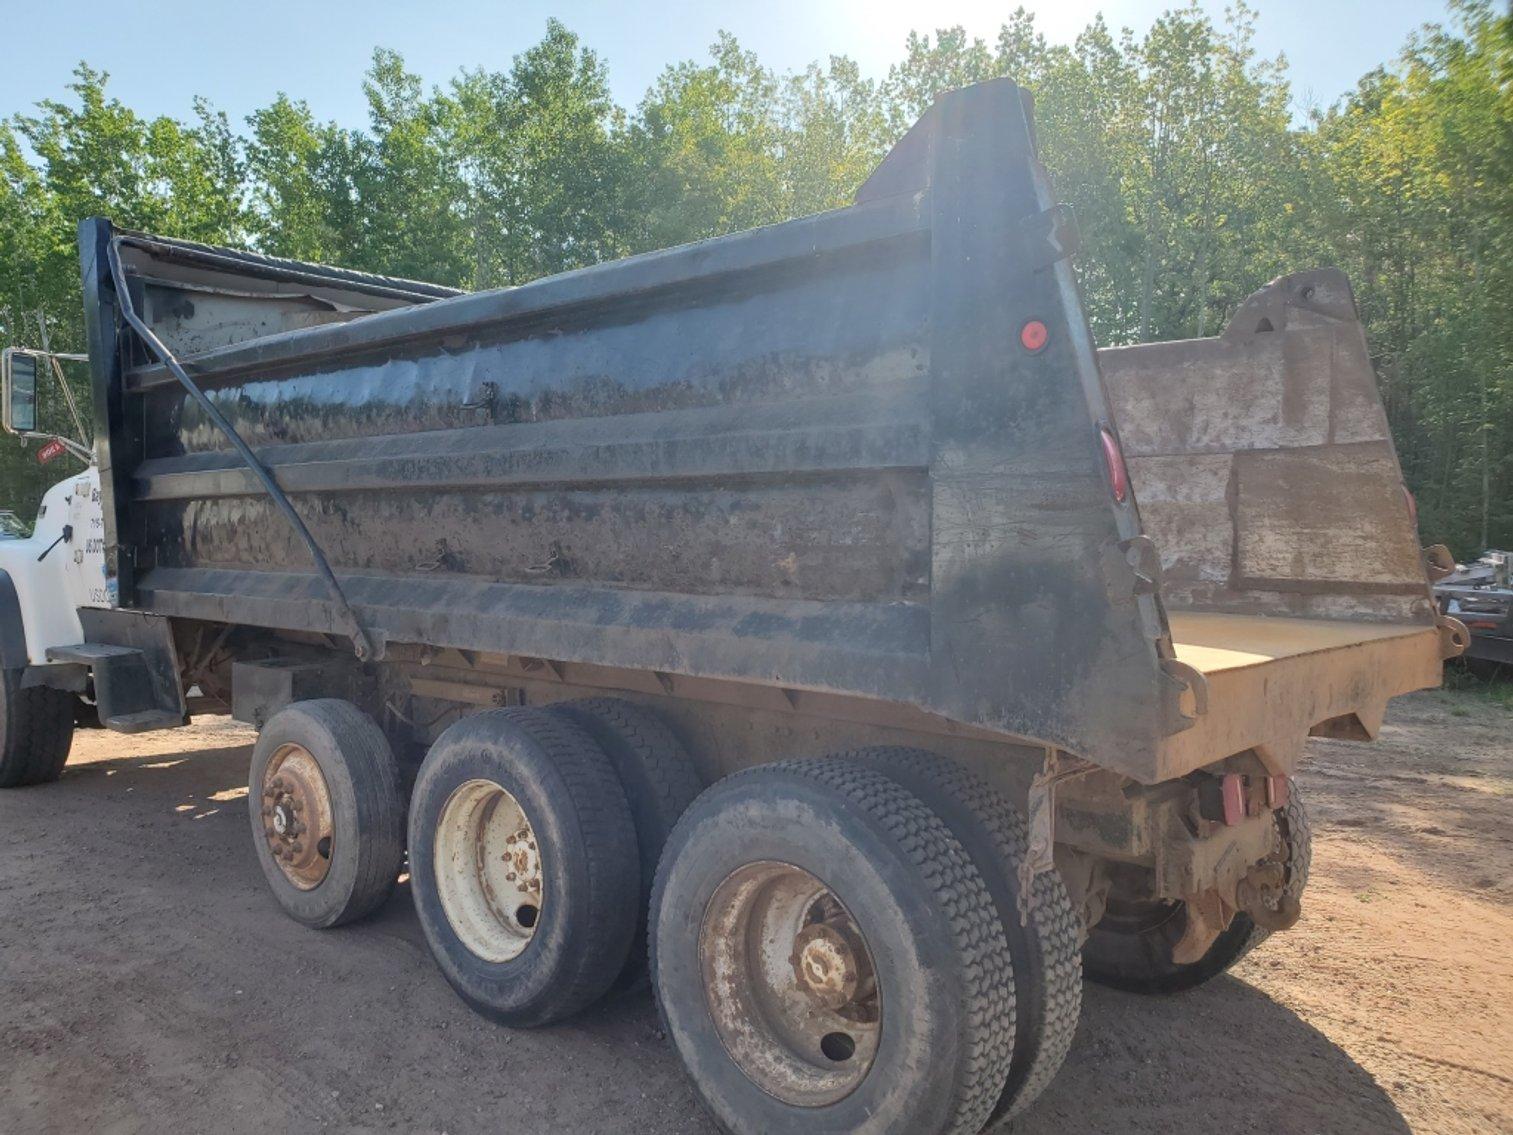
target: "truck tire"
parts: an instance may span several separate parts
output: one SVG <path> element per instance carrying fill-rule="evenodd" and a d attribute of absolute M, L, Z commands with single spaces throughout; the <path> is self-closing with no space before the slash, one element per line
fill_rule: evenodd
<path fill-rule="evenodd" d="M 66 762 L 73 736 L 75 707 L 78 700 L 71 692 L 41 686 L 21 687 L 23 672 L 21 668 L 0 669 L 0 789 L 36 785 L 57 780 Z"/>
<path fill-rule="evenodd" d="M 641 871 L 630 809 L 611 762 L 586 733 L 564 717 L 539 708 L 510 708 L 474 714 L 450 726 L 432 747 L 418 774 L 409 813 L 411 886 L 419 919 L 435 960 L 449 983 L 476 1012 L 518 1028 L 545 1025 L 580 1011 L 606 993 L 624 967 L 636 924 Z"/>
<path fill-rule="evenodd" d="M 961 845 L 925 803 L 877 770 L 851 761 L 822 758 L 766 765 L 734 775 L 706 790 L 680 820 L 663 854 L 652 904 L 651 975 L 662 1019 L 705 1105 L 725 1130 L 737 1133 L 788 1131 L 974 1135 L 992 1112 L 1009 1072 L 1014 1040 L 1014 985 L 1009 948 L 986 885 Z"/>
<path fill-rule="evenodd" d="M 1226 971 L 1270 935 L 1247 914 L 1239 912 L 1199 961 L 1180 965 L 1172 960 L 1172 951 L 1185 929 L 1184 903 L 1123 900 L 1111 894 L 1105 916 L 1090 932 L 1083 949 L 1083 970 L 1089 980 L 1125 991 L 1148 994 L 1173 994 L 1191 989 Z M 1292 784 L 1288 806 L 1273 813 L 1288 853 L 1285 895 L 1301 899 L 1311 864 L 1311 827 L 1296 783 Z"/>
<path fill-rule="evenodd" d="M 1065 1059 L 1077 1027 L 1081 1002 L 1080 917 L 1055 870 L 1035 875 L 1028 916 L 1021 917 L 1019 869 L 1028 856 L 1028 832 L 1022 815 L 1007 798 L 961 765 L 924 750 L 880 746 L 845 755 L 876 768 L 918 797 L 940 817 L 966 850 L 988 888 L 1006 934 L 1013 965 L 1016 1024 L 1013 1063 L 989 1123 L 1019 1114 L 1049 1085 Z"/>
<path fill-rule="evenodd" d="M 562 716 L 586 732 L 609 758 L 625 792 L 633 820 L 641 870 L 641 887 L 635 934 L 626 964 L 614 987 L 621 991 L 644 986 L 646 979 L 648 910 L 658 862 L 667 839 L 677 821 L 703 788 L 686 748 L 652 710 L 622 699 L 603 697 L 552 704 L 548 711 Z"/>
<path fill-rule="evenodd" d="M 259 864 L 278 902 L 294 920 L 316 929 L 348 924 L 377 910 L 392 893 L 403 863 L 404 807 L 397 764 L 386 737 L 372 718 L 354 704 L 338 699 L 315 699 L 290 704 L 273 716 L 262 729 L 254 747 L 249 780 L 249 812 Z"/>

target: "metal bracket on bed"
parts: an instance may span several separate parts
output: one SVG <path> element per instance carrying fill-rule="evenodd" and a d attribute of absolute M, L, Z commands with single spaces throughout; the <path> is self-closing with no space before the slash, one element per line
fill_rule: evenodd
<path fill-rule="evenodd" d="M 1142 533 L 1120 542 L 1119 547 L 1132 562 L 1131 567 L 1135 577 L 1133 592 L 1137 595 L 1153 595 L 1158 593 L 1161 585 L 1162 569 L 1160 554 L 1153 540 L 1147 535 Z"/>
<path fill-rule="evenodd" d="M 1075 254 L 1080 247 L 1080 233 L 1072 206 L 1059 204 L 1051 208 L 1024 218 L 1020 231 L 1023 254 L 1033 270 L 1039 271 Z"/>
<path fill-rule="evenodd" d="M 1462 621 L 1452 616 L 1442 614 L 1436 617 L 1436 628 L 1439 634 L 1441 659 L 1446 660 L 1459 656 L 1470 646 L 1471 638 L 1468 628 Z"/>
<path fill-rule="evenodd" d="M 1027 800 L 1027 825 L 1028 845 L 1024 860 L 1019 867 L 1019 909 L 1021 925 L 1027 925 L 1029 916 L 1034 907 L 1033 888 L 1036 876 L 1054 868 L 1054 820 L 1056 787 L 1062 782 L 1094 771 L 1099 766 L 1047 746 L 1042 767 L 1032 781 Z"/>

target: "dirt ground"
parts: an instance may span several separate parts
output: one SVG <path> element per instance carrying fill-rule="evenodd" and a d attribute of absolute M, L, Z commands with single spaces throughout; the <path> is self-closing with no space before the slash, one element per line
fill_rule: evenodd
<path fill-rule="evenodd" d="M 376 920 L 337 932 L 311 932 L 285 919 L 266 890 L 253 857 L 244 802 L 250 733 L 215 717 L 186 730 L 134 738 L 83 733 L 60 784 L 0 794 L 0 1132 L 393 1130 L 412 1131 L 710 1132 L 644 992 L 609 1004 L 567 1025 L 532 1033 L 497 1029 L 468 1012 L 432 966 L 404 886 Z M 1513 1132 L 1513 713 L 1477 695 L 1434 692 L 1399 701 L 1377 745 L 1316 741 L 1301 781 L 1315 820 L 1314 874 L 1298 929 L 1267 942 L 1234 973 L 1180 998 L 1148 999 L 1089 987 L 1077 1042 L 1056 1084 L 1014 1128 L 1017 1133 L 1262 1131 L 1270 1133 Z"/>

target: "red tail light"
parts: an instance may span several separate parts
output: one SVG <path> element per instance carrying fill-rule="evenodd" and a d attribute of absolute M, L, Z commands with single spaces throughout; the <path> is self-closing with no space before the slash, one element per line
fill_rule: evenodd
<path fill-rule="evenodd" d="M 1111 429 L 1106 425 L 1100 427 L 1100 437 L 1104 461 L 1110 489 L 1115 500 L 1121 504 L 1127 501 L 1129 493 L 1129 482 L 1125 461 L 1118 443 Z"/>

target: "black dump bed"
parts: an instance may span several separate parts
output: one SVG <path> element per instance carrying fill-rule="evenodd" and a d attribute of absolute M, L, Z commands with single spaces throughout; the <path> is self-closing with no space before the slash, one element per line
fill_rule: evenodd
<path fill-rule="evenodd" d="M 110 564 L 123 605 L 181 617 L 341 634 L 340 610 L 299 540 L 209 418 L 121 320 L 107 253 L 114 241 L 138 310 L 267 465 L 309 527 L 371 639 L 639 672 L 900 703 L 961 726 L 1055 745 L 1147 780 L 1165 774 L 1158 751 L 1204 708 L 1199 670 L 1178 661 L 1159 593 L 1159 557 L 1142 533 L 1132 491 L 1110 486 L 1118 436 L 1068 260 L 1075 238 L 1036 159 L 1030 100 L 1014 83 L 1000 80 L 947 94 L 896 147 L 848 209 L 474 295 L 116 232 L 104 221 L 85 222 L 82 243 Z"/>

